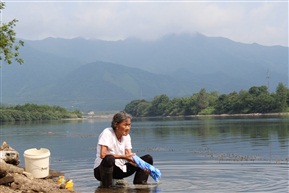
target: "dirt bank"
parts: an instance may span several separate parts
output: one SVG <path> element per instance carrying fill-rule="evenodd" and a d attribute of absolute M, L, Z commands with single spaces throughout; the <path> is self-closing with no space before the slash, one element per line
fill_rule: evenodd
<path fill-rule="evenodd" d="M 77 193 L 74 191 L 72 191 L 64 188 L 64 186 L 61 190 L 60 185 L 57 184 L 57 180 L 53 179 L 35 179 L 37 178 L 31 179 L 23 174 L 17 173 L 13 173 L 9 172 L 4 178 L 6 178 L 9 176 L 11 176 L 13 180 L 13 182 L 8 183 L 0 185 L 0 192 L 3 193 Z"/>
<path fill-rule="evenodd" d="M 74 191 L 68 189 L 68 185 L 65 187 L 67 180 L 59 184 L 58 183 L 59 176 L 65 176 L 62 172 L 51 170 L 47 171 L 48 176 L 44 178 L 39 179 L 34 177 L 31 173 L 27 172 L 24 168 L 17 166 L 20 163 L 19 158 L 19 153 L 11 147 L 4 141 L 0 149 L 0 193 L 77 193 Z"/>

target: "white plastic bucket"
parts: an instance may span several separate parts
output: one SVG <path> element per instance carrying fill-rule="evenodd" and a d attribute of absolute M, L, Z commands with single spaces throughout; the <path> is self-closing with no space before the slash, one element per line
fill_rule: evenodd
<path fill-rule="evenodd" d="M 34 178 L 44 178 L 48 176 L 49 174 L 49 162 L 50 152 L 48 149 L 44 148 L 37 149 L 35 148 L 34 148 L 24 151 L 24 153 L 25 171 L 30 173 L 32 174 Z"/>

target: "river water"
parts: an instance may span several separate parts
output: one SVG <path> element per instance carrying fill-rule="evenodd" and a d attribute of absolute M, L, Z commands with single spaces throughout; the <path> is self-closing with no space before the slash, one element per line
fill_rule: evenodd
<path fill-rule="evenodd" d="M 154 158 L 154 165 L 161 171 L 162 175 L 159 184 L 143 187 L 137 187 L 132 184 L 132 177 L 126 178 L 130 188 L 105 191 L 97 188 L 100 183 L 93 178 L 93 164 L 95 157 L 95 152 L 98 136 L 105 127 L 110 126 L 111 118 L 91 119 L 68 121 L 56 121 L 37 123 L 24 123 L 2 124 L 0 128 L 1 132 L 1 145 L 4 140 L 20 153 L 21 166 L 24 166 L 23 152 L 27 149 L 34 148 L 47 148 L 51 151 L 50 162 L 50 169 L 61 171 L 65 173 L 65 177 L 73 180 L 75 191 L 83 193 L 110 192 L 166 193 L 170 192 L 177 193 L 198 192 L 211 193 L 254 192 L 273 192 L 280 193 L 289 192 L 288 176 L 289 168 L 288 164 L 289 122 L 289 117 L 211 117 L 201 118 L 186 117 L 188 118 L 167 118 L 133 119 L 131 132 L 133 151 L 138 155 L 151 154 Z M 154 183 L 153 179 L 149 178 L 149 183 Z"/>

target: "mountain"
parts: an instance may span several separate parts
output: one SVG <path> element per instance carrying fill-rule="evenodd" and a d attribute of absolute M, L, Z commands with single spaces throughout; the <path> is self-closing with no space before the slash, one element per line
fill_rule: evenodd
<path fill-rule="evenodd" d="M 1 68 L 2 72 L 1 76 L 1 82 L 3 102 L 5 104 L 13 104 L 31 102 L 44 102 L 47 95 L 47 91 L 51 86 L 51 84 L 58 81 L 62 77 L 67 75 L 74 69 L 81 65 L 82 63 L 74 59 L 62 57 L 52 54 L 46 53 L 36 49 L 30 47 L 28 43 L 21 50 L 21 57 L 25 59 L 25 63 L 21 65 L 15 64 L 9 65 L 3 64 Z"/>
<path fill-rule="evenodd" d="M 100 62 L 97 62 L 86 64 L 78 68 L 66 76 L 60 79 L 49 91 L 49 93 L 57 93 L 50 96 L 52 101 L 57 101 L 59 96 L 61 96 L 63 101 L 74 101 L 74 106 L 78 106 L 85 107 L 85 109 L 99 109 L 103 110 L 112 108 L 110 106 L 117 108 L 122 108 L 133 99 L 144 99 L 142 98 L 150 99 L 154 96 L 165 93 L 171 96 L 183 96 L 184 94 L 188 94 L 188 85 L 183 85 L 183 82 L 176 81 L 172 78 L 166 75 L 155 75 L 155 74 L 134 68 L 116 64 L 98 61 Z"/>
<path fill-rule="evenodd" d="M 37 49 L 44 50 L 50 53 L 71 58 L 76 58 L 84 62 L 105 61 L 124 65 L 137 68 L 157 74 L 168 74 L 173 76 L 177 72 L 180 78 L 189 72 L 193 75 L 200 75 L 203 83 L 203 76 L 217 75 L 220 79 L 224 75 L 235 78 L 241 80 L 243 86 L 237 86 L 231 84 L 219 91 L 226 92 L 242 89 L 246 89 L 253 85 L 267 85 L 267 80 L 266 78 L 269 74 L 272 88 L 275 88 L 279 82 L 287 82 L 288 74 L 288 47 L 276 46 L 264 46 L 256 44 L 245 44 L 232 41 L 222 37 L 208 37 L 201 34 L 196 34 L 192 35 L 186 34 L 180 35 L 169 35 L 154 41 L 143 41 L 131 38 L 125 40 L 119 41 L 86 40 L 81 38 L 72 39 L 60 39 L 50 38 L 39 41 L 31 41 L 27 42 Z M 214 89 L 213 85 L 210 89 Z"/>
<path fill-rule="evenodd" d="M 2 69 L 2 91 L 3 103 L 14 104 L 29 102 L 41 103 L 64 106 L 68 108 L 77 108 L 83 110 L 106 110 L 123 109 L 125 104 L 134 99 L 146 99 L 151 100 L 155 95 L 166 94 L 171 97 L 189 96 L 203 88 L 209 91 L 218 91 L 223 94 L 260 85 L 268 85 L 273 92 L 279 82 L 288 83 L 288 47 L 238 43 L 222 37 L 209 37 L 199 34 L 192 35 L 184 34 L 182 35 L 169 35 L 154 41 L 146 41 L 130 38 L 119 41 L 88 40 L 81 38 L 70 39 L 50 38 L 35 41 L 25 40 L 25 45 L 20 51 L 22 57 L 26 62 L 22 65 L 4 65 Z"/>
<path fill-rule="evenodd" d="M 182 83 L 184 82 L 174 80 L 173 78 L 167 75 L 158 75 L 135 68 L 125 66 L 106 62 L 97 61 L 97 62 L 82 65 L 78 67 L 70 66 L 75 69 L 68 72 L 63 72 L 64 76 L 59 76 L 54 72 L 58 72 L 62 68 L 51 67 L 48 74 L 55 75 L 50 77 L 46 76 L 47 71 L 39 69 L 44 68 L 38 65 L 38 73 L 30 71 L 34 68 L 30 66 L 22 70 L 18 83 L 17 84 L 10 75 L 10 84 L 8 84 L 9 80 L 8 76 L 3 77 L 6 81 L 3 91 L 5 104 L 34 102 L 44 104 L 65 106 L 67 108 L 71 109 L 75 108 L 85 110 L 108 110 L 121 109 L 133 99 L 150 99 L 154 96 L 166 93 L 170 96 L 176 96 L 180 97 L 192 93 L 187 91 L 191 85 Z M 14 66 L 14 69 L 5 70 L 3 74 L 7 75 L 13 72 L 17 74 L 18 68 L 24 66 Z M 14 85 L 14 96 L 9 95 L 9 86 Z M 67 62 L 62 65 L 69 65 Z"/>

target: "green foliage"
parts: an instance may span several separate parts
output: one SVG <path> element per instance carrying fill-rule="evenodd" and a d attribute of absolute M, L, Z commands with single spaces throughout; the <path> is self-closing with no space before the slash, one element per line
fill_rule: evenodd
<path fill-rule="evenodd" d="M 139 117 L 144 116 L 146 116 L 146 113 L 150 107 L 150 103 L 145 100 L 134 100 L 132 101 L 128 104 L 126 105 L 125 110 L 125 111 L 130 112 L 135 116 Z"/>
<path fill-rule="evenodd" d="M 22 46 L 24 46 L 24 42 L 21 40 L 19 40 L 17 44 L 16 39 L 16 33 L 13 29 L 18 21 L 19 20 L 14 19 L 13 20 L 7 23 L 2 23 L 2 25 L 0 27 L 0 60 L 3 60 L 9 64 L 11 64 L 13 60 L 14 59 L 17 63 L 21 64 L 25 61 L 23 59 L 19 57 L 19 48 Z M 4 2 L 0 2 L 0 11 L 4 9 L 5 8 L 5 4 Z"/>
<path fill-rule="evenodd" d="M 151 103 L 151 105 L 148 109 L 148 114 L 151 116 L 159 116 L 164 115 L 164 114 L 166 111 L 167 105 L 170 100 L 168 96 L 166 95 L 162 95 L 158 96 L 154 97 L 154 98 Z"/>
<path fill-rule="evenodd" d="M 288 98 L 289 92 L 285 85 L 281 83 L 279 83 L 276 89 L 276 103 L 275 101 L 277 108 L 277 110 L 283 112 L 281 111 L 286 111 L 286 110 L 288 106 Z"/>
<path fill-rule="evenodd" d="M 213 114 L 215 110 L 214 107 L 208 107 L 204 109 L 198 114 L 201 115 L 209 115 Z"/>
<path fill-rule="evenodd" d="M 208 98 L 208 94 L 204 88 L 202 88 L 197 95 L 196 105 L 197 107 L 197 113 L 201 112 L 204 109 L 208 107 L 209 103 Z"/>
<path fill-rule="evenodd" d="M 73 111 L 71 112 L 66 110 L 65 108 L 57 106 L 40 105 L 34 104 L 29 104 L 29 103 L 24 105 L 8 106 L 1 106 L 0 109 L 0 122 L 24 121 L 29 121 L 50 120 L 57 120 L 69 118 L 80 118 L 82 117 L 82 113 L 78 110 Z"/>
<path fill-rule="evenodd" d="M 262 86 L 256 87 L 258 86 L 254 86 L 249 89 L 249 93 L 254 96 L 258 96 L 262 94 L 268 94 L 268 88 L 266 86 Z"/>
<path fill-rule="evenodd" d="M 205 89 L 202 89 L 198 92 L 187 98 L 175 98 L 170 100 L 168 96 L 164 95 L 157 96 L 150 102 L 143 100 L 135 100 L 126 105 L 125 110 L 126 111 L 134 116 L 169 116 L 192 115 L 228 114 L 237 114 L 258 113 L 262 113 L 283 112 L 288 111 L 289 95 L 289 89 L 283 84 L 280 82 L 276 89 L 276 93 L 269 93 L 267 86 L 253 86 L 247 91 L 242 89 L 239 93 L 235 92 L 227 94 L 220 94 L 216 92 L 207 93 Z"/>

